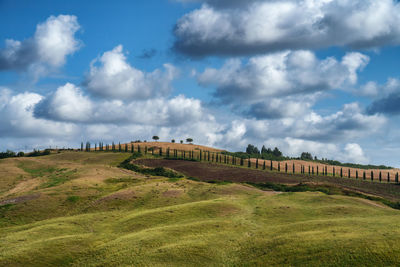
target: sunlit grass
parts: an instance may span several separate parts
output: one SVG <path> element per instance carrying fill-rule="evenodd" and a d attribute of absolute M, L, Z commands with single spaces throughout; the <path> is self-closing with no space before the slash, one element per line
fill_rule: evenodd
<path fill-rule="evenodd" d="M 33 200 L 0 207 L 0 266 L 188 266 L 247 266 L 251 265 L 358 266 L 395 266 L 400 264 L 400 212 L 378 203 L 363 199 L 337 195 L 329 195 L 319 192 L 274 193 L 262 191 L 251 186 L 232 183 L 204 183 L 185 179 L 173 179 L 143 176 L 113 167 L 113 162 L 127 158 L 117 153 L 84 153 L 72 152 L 50 156 L 42 162 L 29 163 L 30 169 L 34 169 L 40 165 L 44 172 L 26 172 L 33 178 L 39 173 L 43 182 L 34 189 L 13 196 L 40 193 L 40 197 Z M 71 170 L 76 170 L 73 176 L 67 180 L 49 187 L 44 186 L 52 175 L 65 173 Z M 72 155 L 76 155 L 83 163 L 78 163 Z"/>

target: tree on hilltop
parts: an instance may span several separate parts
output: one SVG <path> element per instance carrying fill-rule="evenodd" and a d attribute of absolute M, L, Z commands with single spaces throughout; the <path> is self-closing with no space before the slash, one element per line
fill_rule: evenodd
<path fill-rule="evenodd" d="M 159 139 L 159 137 L 157 136 L 153 136 L 152 139 L 156 141 L 160 140 Z"/>
<path fill-rule="evenodd" d="M 308 152 L 302 152 L 301 156 L 299 157 L 303 160 L 313 160 L 312 154 Z"/>
<path fill-rule="evenodd" d="M 193 141 L 193 139 L 191 138 L 187 138 L 186 141 L 188 143 L 192 143 Z"/>
<path fill-rule="evenodd" d="M 276 146 L 272 152 L 273 155 L 277 157 L 281 157 L 282 155 L 282 153 Z"/>

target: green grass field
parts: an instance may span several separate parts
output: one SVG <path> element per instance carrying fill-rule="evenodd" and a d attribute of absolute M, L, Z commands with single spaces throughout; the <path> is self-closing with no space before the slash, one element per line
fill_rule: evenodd
<path fill-rule="evenodd" d="M 400 211 L 368 200 L 337 195 L 328 195 L 318 192 L 282 193 L 263 191 L 248 185 L 236 184 L 213 184 L 181 179 L 146 176 L 116 167 L 130 154 L 118 153 L 92 153 L 67 152 L 35 158 L 0 159 L 0 266 L 252 266 L 256 265 L 319 266 L 400 266 Z"/>

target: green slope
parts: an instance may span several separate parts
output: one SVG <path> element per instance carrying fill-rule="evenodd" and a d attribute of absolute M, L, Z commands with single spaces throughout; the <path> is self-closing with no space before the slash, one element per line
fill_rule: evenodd
<path fill-rule="evenodd" d="M 334 196 L 316 192 L 284 193 L 265 192 L 246 185 L 234 184 L 219 185 L 197 182 L 185 179 L 170 179 L 159 177 L 147 177 L 114 167 L 128 154 L 112 153 L 84 153 L 70 152 L 32 159 L 11 159 L 0 161 L 1 175 L 0 201 L 17 199 L 16 203 L 0 205 L 0 266 L 207 266 L 285 265 L 362 266 L 395 266 L 400 264 L 400 211 L 366 200 L 342 196 Z M 32 182 L 33 186 L 23 186 Z"/>

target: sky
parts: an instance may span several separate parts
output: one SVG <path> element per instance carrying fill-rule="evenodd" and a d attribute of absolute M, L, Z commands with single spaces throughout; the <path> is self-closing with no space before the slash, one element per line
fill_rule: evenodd
<path fill-rule="evenodd" d="M 136 140 L 150 140 L 154 134 L 162 141 L 194 139 L 195 143 L 236 151 L 244 151 L 248 144 L 279 148 L 285 155 L 296 157 L 303 152 L 309 152 L 318 157 L 365 164 L 381 164 L 400 167 L 400 70 L 400 2 L 392 0 L 157 0 L 135 1 L 90 1 L 0 0 L 0 116 L 0 150 L 25 151 L 50 147 L 79 147 L 81 142 L 128 142 Z"/>

